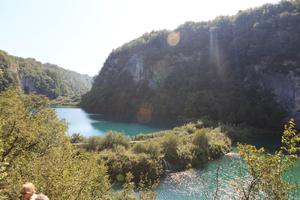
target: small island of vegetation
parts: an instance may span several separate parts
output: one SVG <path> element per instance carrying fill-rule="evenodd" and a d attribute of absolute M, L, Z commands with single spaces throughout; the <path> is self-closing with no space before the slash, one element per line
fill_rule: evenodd
<path fill-rule="evenodd" d="M 70 137 L 65 136 L 66 124 L 58 119 L 46 98 L 33 95 L 25 95 L 15 90 L 8 90 L 0 93 L 0 161 L 1 165 L 0 178 L 0 192 L 2 199 L 17 199 L 19 192 L 19 186 L 28 181 L 34 182 L 38 187 L 40 191 L 46 194 L 52 199 L 80 199 L 84 200 L 91 199 L 155 199 L 155 193 L 151 190 L 159 181 L 161 176 L 168 170 L 177 171 L 192 168 L 201 168 L 210 160 L 219 158 L 231 149 L 230 139 L 220 129 L 206 128 L 199 124 L 189 124 L 166 131 L 154 134 L 138 136 L 134 138 L 129 138 L 118 133 L 109 132 L 104 138 L 97 137 L 83 138 L 77 134 Z M 242 189 L 237 185 L 236 196 L 240 199 L 248 199 L 244 197 L 255 199 L 262 196 L 271 199 L 288 199 L 295 186 L 285 181 L 282 176 L 298 159 L 300 137 L 295 129 L 295 125 L 292 120 L 285 130 L 282 139 L 282 148 L 274 154 L 268 154 L 262 149 L 257 150 L 254 146 L 239 145 L 240 154 L 245 160 L 249 168 L 249 172 L 254 179 L 250 182 L 245 182 Z M 116 191 L 112 186 L 116 183 L 123 185 L 123 190 Z M 139 189 L 139 197 L 133 194 L 133 188 Z"/>

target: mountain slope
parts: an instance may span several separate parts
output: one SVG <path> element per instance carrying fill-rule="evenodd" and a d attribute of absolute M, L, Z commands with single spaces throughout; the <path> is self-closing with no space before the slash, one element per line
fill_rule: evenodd
<path fill-rule="evenodd" d="M 50 99 L 54 99 L 60 96 L 65 96 L 69 97 L 80 96 L 85 93 L 91 88 L 92 78 L 87 75 L 83 75 L 72 71 L 66 70 L 55 65 L 48 63 L 44 64 L 35 60 L 31 58 L 26 58 L 26 59 L 9 55 L 5 52 L 0 50 L 0 68 L 4 72 L 3 77 L 0 81 L 0 91 L 4 90 L 9 87 L 16 87 L 22 89 L 25 93 L 35 92 L 39 94 L 45 95 L 49 97 Z"/>
<path fill-rule="evenodd" d="M 208 117 L 215 120 L 238 124 L 244 123 L 258 127 L 274 128 L 281 123 L 286 113 L 290 115 L 296 115 L 300 110 L 300 1 L 285 1 L 274 5 L 268 4 L 258 8 L 244 11 L 230 17 L 219 17 L 212 21 L 196 23 L 192 22 L 185 23 L 173 31 L 162 31 L 148 33 L 139 38 L 124 45 L 110 54 L 96 79 L 90 92 L 84 95 L 81 103 L 82 107 L 91 112 L 99 112 L 110 118 L 148 123 L 183 122 L 202 117 Z"/>

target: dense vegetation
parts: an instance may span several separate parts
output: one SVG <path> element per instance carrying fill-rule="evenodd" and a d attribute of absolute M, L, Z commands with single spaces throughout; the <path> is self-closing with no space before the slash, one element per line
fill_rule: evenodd
<path fill-rule="evenodd" d="M 274 5 L 268 4 L 258 8 L 239 12 L 237 15 L 228 17 L 219 17 L 212 21 L 199 23 L 187 22 L 173 31 L 161 31 L 148 33 L 137 39 L 132 41 L 113 51 L 109 56 L 99 74 L 96 78 L 91 91 L 83 97 L 81 104 L 87 111 L 102 113 L 113 119 L 138 121 L 145 123 L 188 122 L 206 116 L 217 121 L 238 124 L 246 124 L 262 128 L 275 129 L 282 125 L 282 121 L 287 111 L 290 115 L 295 113 L 294 100 L 289 98 L 287 86 L 284 94 L 276 94 L 283 86 L 280 80 L 275 79 L 276 74 L 286 77 L 291 73 L 295 75 L 299 74 L 300 53 L 300 1 L 284 1 Z M 290 90 L 293 97 L 295 91 Z"/>
<path fill-rule="evenodd" d="M 60 102 L 62 100 L 68 99 L 69 102 L 76 101 L 78 102 L 81 95 L 85 93 L 90 89 L 91 85 L 91 77 L 84 75 L 71 71 L 63 69 L 55 65 L 47 63 L 42 65 L 42 63 L 30 58 L 26 58 L 26 59 L 9 55 L 5 52 L 0 50 L 0 69 L 4 72 L 3 77 L 0 81 L 0 92 L 10 87 L 14 88 L 18 88 L 22 89 L 25 93 L 29 93 L 36 92 L 34 93 L 45 95 L 51 99 L 55 99 L 60 96 Z"/>
<path fill-rule="evenodd" d="M 145 185 L 151 185 L 157 181 L 163 175 L 167 167 L 171 167 L 168 170 L 175 172 L 192 168 L 200 168 L 205 166 L 209 160 L 218 159 L 231 150 L 231 142 L 229 138 L 217 128 L 216 129 L 199 127 L 195 124 L 190 123 L 184 126 L 175 128 L 171 130 L 159 132 L 148 135 L 135 137 L 131 139 L 116 133 L 110 132 L 104 137 L 97 137 L 83 138 L 76 134 L 72 135 L 71 141 L 76 143 L 81 142 L 85 143 L 82 147 L 89 151 L 99 151 L 101 160 L 105 162 L 108 168 L 108 173 L 112 181 L 124 181 L 124 177 L 128 172 L 132 173 L 134 182 L 138 184 L 142 179 Z"/>
<path fill-rule="evenodd" d="M 299 160 L 300 146 L 300 135 L 295 128 L 295 122 L 292 118 L 285 127 L 282 137 L 282 147 L 273 154 L 267 153 L 265 149 L 263 148 L 258 149 L 251 145 L 239 145 L 239 152 L 242 158 L 246 161 L 248 169 L 250 173 L 250 180 L 246 181 L 240 181 L 236 183 L 237 195 L 240 199 L 276 199 L 280 200 L 295 199 L 299 198 L 294 192 L 300 189 L 298 183 L 292 183 L 284 179 L 284 175 L 294 166 L 297 160 Z"/>
<path fill-rule="evenodd" d="M 125 192 L 133 180 L 139 187 L 144 188 L 157 182 L 163 172 L 163 158 L 175 164 L 175 159 L 188 158 L 178 165 L 182 170 L 188 167 L 203 166 L 210 158 L 217 158 L 229 150 L 230 142 L 224 135 L 216 130 L 199 130 L 193 125 L 175 129 L 164 136 L 159 134 L 150 140 L 130 142 L 130 139 L 120 134 L 109 133 L 103 138 L 89 138 L 83 149 L 71 144 L 65 133 L 66 125 L 57 119 L 54 110 L 50 109 L 48 99 L 33 95 L 24 95 L 17 91 L 9 90 L 0 93 L 0 194 L 1 199 L 17 199 L 20 187 L 26 181 L 34 182 L 38 186 L 39 192 L 45 193 L 52 199 L 118 199 L 119 194 L 123 200 L 124 191 L 129 197 L 132 190 Z M 121 194 L 113 192 L 110 188 L 110 180 L 125 183 L 125 187 Z M 78 134 L 71 138 L 74 143 L 82 140 Z M 185 152 L 181 152 L 181 147 L 186 147 Z M 149 195 L 146 191 L 140 195 Z M 201 146 L 203 138 L 205 146 Z M 175 140 L 176 146 L 172 145 Z"/>
<path fill-rule="evenodd" d="M 97 155 L 76 150 L 71 144 L 65 134 L 67 126 L 56 118 L 55 111 L 50 108 L 47 99 L 36 96 L 26 96 L 15 91 L 9 90 L 0 94 L 0 162 L 1 166 L 0 177 L 0 199 L 18 199 L 21 184 L 28 181 L 34 182 L 38 186 L 38 190 L 47 194 L 50 199 L 82 199 L 82 200 L 103 198 L 108 194 L 109 184 L 105 166 L 101 163 L 97 163 Z"/>
<path fill-rule="evenodd" d="M 230 140 L 218 129 L 203 128 L 200 124 L 190 124 L 167 131 L 153 134 L 148 136 L 142 135 L 131 139 L 117 133 L 108 133 L 104 138 L 94 137 L 85 139 L 78 134 L 73 135 L 70 139 L 65 135 L 66 125 L 56 117 L 54 110 L 50 108 L 47 99 L 32 95 L 25 95 L 15 90 L 8 90 L 0 94 L 0 199 L 6 200 L 18 198 L 20 187 L 23 183 L 29 181 L 34 182 L 40 192 L 47 194 L 50 199 L 58 200 L 65 199 L 73 200 L 78 199 L 132 200 L 137 199 L 152 200 L 156 197 L 154 192 L 149 191 L 149 186 L 158 183 L 159 179 L 167 168 L 163 165 L 164 161 L 170 163 L 172 171 L 182 170 L 192 167 L 203 167 L 208 160 L 218 158 L 230 149 Z M 282 141 L 284 146 L 274 155 L 265 153 L 263 149 L 257 150 L 254 146 L 240 145 L 240 153 L 248 165 L 252 181 L 243 181 L 236 186 L 236 199 L 258 199 L 262 197 L 266 199 L 286 199 L 296 187 L 285 181 L 282 176 L 299 158 L 299 135 L 295 130 L 295 126 L 292 120 L 285 130 Z M 124 183 L 122 190 L 114 191 L 110 183 Z M 134 181 L 141 190 L 139 197 L 133 195 Z M 218 199 L 218 191 L 215 192 L 216 199 Z"/>
<path fill-rule="evenodd" d="M 54 110 L 50 108 L 48 99 L 33 95 L 26 95 L 14 90 L 8 90 L 0 93 L 0 199 L 5 200 L 18 199 L 22 184 L 29 181 L 34 183 L 37 187 L 37 192 L 44 192 L 50 199 L 57 200 L 87 200 L 92 199 L 111 200 L 138 199 L 133 194 L 132 174 L 127 173 L 125 179 L 124 189 L 117 192 L 112 189 L 105 164 L 99 157 L 98 153 L 84 151 L 71 144 L 68 137 L 65 135 L 66 129 L 66 124 L 58 119 Z M 153 199 L 154 193 L 142 190 L 140 194 L 140 199 Z"/>

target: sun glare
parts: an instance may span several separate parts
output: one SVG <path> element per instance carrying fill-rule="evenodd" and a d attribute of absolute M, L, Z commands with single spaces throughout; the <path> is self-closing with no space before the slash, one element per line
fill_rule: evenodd
<path fill-rule="evenodd" d="M 167 41 L 170 46 L 176 46 L 180 41 L 180 32 L 173 32 L 169 33 L 169 34 L 167 38 Z"/>

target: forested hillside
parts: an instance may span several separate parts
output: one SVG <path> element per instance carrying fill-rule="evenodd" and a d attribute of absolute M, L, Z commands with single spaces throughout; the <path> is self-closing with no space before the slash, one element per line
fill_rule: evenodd
<path fill-rule="evenodd" d="M 282 125 L 282 121 L 287 114 L 296 116 L 300 108 L 300 1 L 284 1 L 276 5 L 268 4 L 258 8 L 241 11 L 234 16 L 219 17 L 212 21 L 195 23 L 188 22 L 171 31 L 166 30 L 148 33 L 134 40 L 111 52 L 99 74 L 96 78 L 91 91 L 83 97 L 81 104 L 85 109 L 91 112 L 99 112 L 110 118 L 122 120 L 128 120 L 146 123 L 184 122 L 204 117 L 229 123 L 240 124 L 246 124 L 262 128 L 275 128 Z"/>
<path fill-rule="evenodd" d="M 39 94 L 45 95 L 51 99 L 54 99 L 60 96 L 75 97 L 80 96 L 88 91 L 91 87 L 92 78 L 87 75 L 83 75 L 76 72 L 70 71 L 49 63 L 44 64 L 31 58 L 23 58 L 12 56 L 3 51 L 0 50 L 0 68 L 3 72 L 3 77 L 0 81 L 0 92 L 10 87 L 18 88 L 22 89 L 26 93 L 35 92 Z"/>

